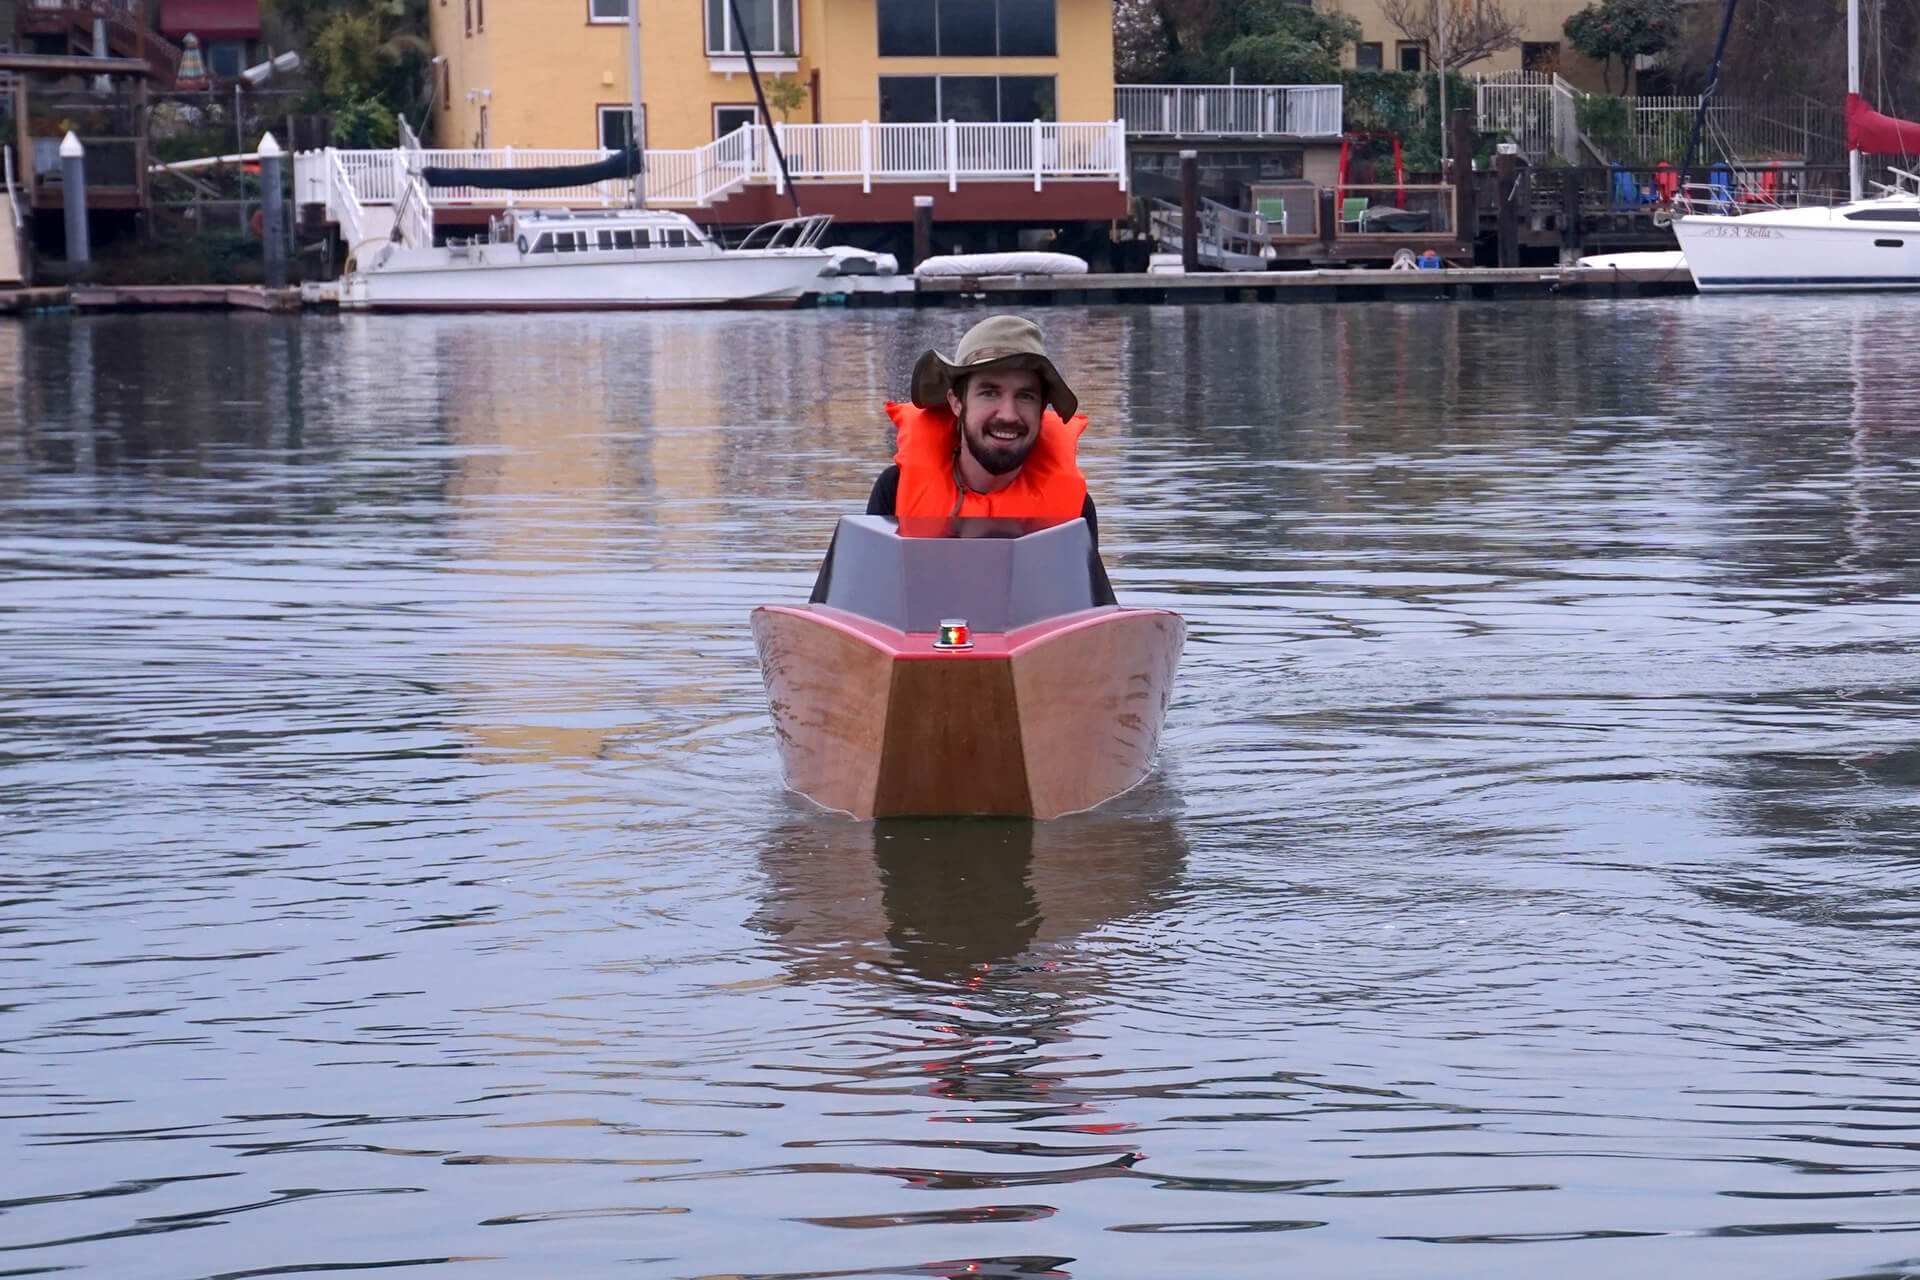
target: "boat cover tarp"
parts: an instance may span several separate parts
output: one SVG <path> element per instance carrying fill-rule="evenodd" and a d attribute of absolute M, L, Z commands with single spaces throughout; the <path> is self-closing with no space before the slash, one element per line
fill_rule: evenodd
<path fill-rule="evenodd" d="M 604 181 L 631 177 L 641 169 L 639 156 L 633 148 L 601 161 L 584 165 L 504 168 L 476 168 L 423 165 L 420 176 L 427 186 L 437 188 L 464 187 L 488 189 L 530 190 L 585 186 Z"/>
<path fill-rule="evenodd" d="M 1845 116 L 1849 148 L 1872 154 L 1920 155 L 1920 123 L 1887 116 L 1875 110 L 1858 94 L 1849 94 L 1846 101 Z"/>

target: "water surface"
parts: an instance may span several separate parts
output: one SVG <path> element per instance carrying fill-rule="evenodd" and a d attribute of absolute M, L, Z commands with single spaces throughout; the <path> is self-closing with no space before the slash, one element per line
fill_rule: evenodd
<path fill-rule="evenodd" d="M 1094 422 L 1083 452 L 1122 600 L 1181 610 L 1191 629 L 1156 775 L 1101 811 L 1054 823 L 850 823 L 782 791 L 745 617 L 754 604 L 803 599 L 836 514 L 856 509 L 890 450 L 880 404 L 928 344 L 952 349 L 964 312 L 615 317 L 47 317 L 0 330 L 0 903 L 0 1273 L 225 1278 L 364 1268 L 423 1275 L 812 1276 L 1890 1277 L 1919 1273 L 1920 575 L 1920 314 L 1872 299 L 1118 308 L 1039 313 Z"/>

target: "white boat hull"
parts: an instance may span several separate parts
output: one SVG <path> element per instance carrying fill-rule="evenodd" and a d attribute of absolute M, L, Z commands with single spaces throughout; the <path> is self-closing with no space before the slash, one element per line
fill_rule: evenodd
<path fill-rule="evenodd" d="M 1915 209 L 1912 201 L 1888 200 L 1880 211 L 1872 201 L 1831 208 L 1804 208 L 1739 215 L 1689 214 L 1675 219 L 1673 226 L 1688 268 L 1701 292 L 1920 289 L 1920 222 L 1847 218 L 1847 212 L 1901 212 Z"/>
<path fill-rule="evenodd" d="M 824 250 L 806 249 L 764 251 L 652 250 L 621 254 L 548 255 L 531 262 L 511 244 L 483 244 L 466 248 L 390 249 L 343 279 L 340 305 L 345 308 L 406 310 L 601 309 L 791 305 L 815 284 L 829 257 Z"/>

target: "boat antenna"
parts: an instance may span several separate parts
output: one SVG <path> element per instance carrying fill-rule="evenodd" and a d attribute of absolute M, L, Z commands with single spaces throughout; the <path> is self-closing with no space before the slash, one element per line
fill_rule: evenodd
<path fill-rule="evenodd" d="M 631 182 L 631 201 L 634 208 L 644 208 L 646 204 L 645 165 L 643 142 L 643 118 L 639 8 L 640 0 L 627 0 L 629 75 L 631 95 L 627 165 Z"/>
<path fill-rule="evenodd" d="M 800 217 L 802 210 L 797 190 L 792 181 L 779 139 L 773 128 L 763 86 L 757 73 L 752 48 L 752 41 L 748 38 L 737 0 L 728 0 L 732 20 L 744 54 L 748 74 L 754 86 L 761 121 L 774 152 L 786 190 L 793 204 L 794 214 Z"/>
<path fill-rule="evenodd" d="M 1688 189 L 1689 172 L 1696 154 L 1706 113 L 1711 99 L 1718 85 L 1722 60 L 1728 41 L 1738 0 L 1727 0 L 1706 83 L 1701 95 L 1678 176 L 1678 192 L 1683 198 Z"/>

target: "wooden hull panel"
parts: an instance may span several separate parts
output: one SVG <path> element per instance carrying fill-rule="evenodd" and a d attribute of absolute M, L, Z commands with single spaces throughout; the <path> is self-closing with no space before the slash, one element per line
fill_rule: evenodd
<path fill-rule="evenodd" d="M 1166 611 L 1095 608 L 997 635 L 976 635 L 973 650 L 946 654 L 931 648 L 931 635 L 904 633 L 822 605 L 801 608 L 765 607 L 754 611 L 753 627 L 787 785 L 819 803 L 859 817 L 978 815 L 1049 818 L 1093 807 L 1140 782 L 1151 768 L 1184 634 L 1182 619 Z"/>

